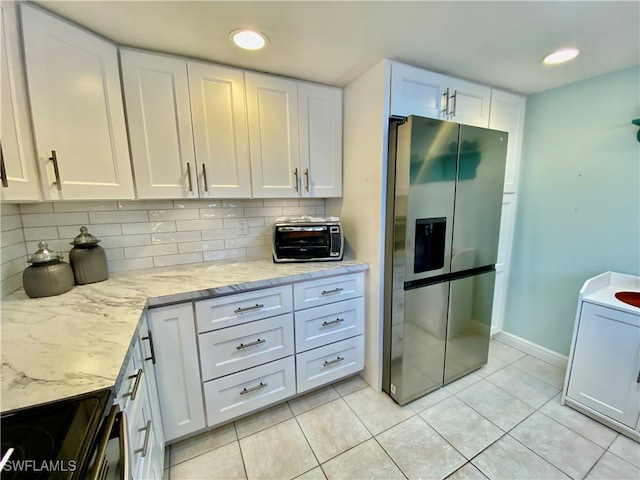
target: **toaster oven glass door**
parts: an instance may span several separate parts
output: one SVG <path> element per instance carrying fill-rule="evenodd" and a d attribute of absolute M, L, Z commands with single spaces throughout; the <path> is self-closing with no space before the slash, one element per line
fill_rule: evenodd
<path fill-rule="evenodd" d="M 323 226 L 295 226 L 278 227 L 275 240 L 276 244 L 276 251 L 279 258 L 307 259 L 329 257 L 330 253 L 331 241 L 329 229 L 327 225 Z"/>

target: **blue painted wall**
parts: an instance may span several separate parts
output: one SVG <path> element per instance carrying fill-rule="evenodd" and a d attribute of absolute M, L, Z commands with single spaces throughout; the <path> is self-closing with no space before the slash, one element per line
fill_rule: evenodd
<path fill-rule="evenodd" d="M 504 325 L 505 331 L 564 355 L 568 356 L 575 316 L 578 292 L 585 280 L 602 272 L 609 271 L 640 275 L 640 144 L 636 139 L 637 127 L 631 124 L 631 120 L 640 117 L 640 68 L 634 67 L 529 96 L 527 100 L 517 211 Z"/>

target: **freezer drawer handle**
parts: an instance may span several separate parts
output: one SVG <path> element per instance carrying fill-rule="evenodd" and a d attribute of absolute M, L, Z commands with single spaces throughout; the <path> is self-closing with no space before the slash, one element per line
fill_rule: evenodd
<path fill-rule="evenodd" d="M 248 307 L 241 307 L 234 310 L 234 313 L 239 314 L 248 312 L 264 308 L 264 304 L 255 304 L 255 305 Z"/>
<path fill-rule="evenodd" d="M 244 395 L 261 389 L 266 387 L 269 385 L 266 383 L 260 382 L 260 384 L 254 387 L 252 387 L 248 389 L 245 387 L 240 393 L 240 395 Z"/>
<path fill-rule="evenodd" d="M 324 327 L 336 325 L 344 321 L 344 318 L 335 318 L 337 319 L 329 322 L 325 321 L 322 324 L 323 328 Z"/>
<path fill-rule="evenodd" d="M 324 364 L 323 362 L 323 367 L 326 367 L 340 362 L 344 360 L 346 358 L 338 356 L 336 359 L 329 361 L 325 360 Z"/>
<path fill-rule="evenodd" d="M 322 296 L 332 295 L 340 292 L 344 290 L 344 288 L 341 288 L 340 287 L 330 290 L 323 290 L 321 293 Z"/>
<path fill-rule="evenodd" d="M 241 344 L 236 347 L 237 350 L 239 350 L 253 346 L 254 346 L 265 343 L 266 341 L 266 339 L 259 339 L 259 337 L 256 341 L 246 344 L 241 343 Z"/>
<path fill-rule="evenodd" d="M 135 450 L 134 449 L 134 454 L 141 453 L 142 453 L 142 457 L 145 457 L 147 453 L 149 437 L 151 429 L 151 424 L 152 424 L 151 420 L 148 420 L 145 427 L 140 428 L 138 432 L 142 432 L 145 431 L 145 435 L 143 445 L 142 447 Z"/>
<path fill-rule="evenodd" d="M 123 398 L 129 397 L 130 395 L 131 399 L 131 400 L 135 400 L 142 375 L 143 371 L 142 369 L 138 369 L 137 373 L 133 375 L 131 375 L 127 378 L 131 379 L 135 378 L 135 380 L 134 385 L 132 390 L 124 394 L 123 393 Z"/>

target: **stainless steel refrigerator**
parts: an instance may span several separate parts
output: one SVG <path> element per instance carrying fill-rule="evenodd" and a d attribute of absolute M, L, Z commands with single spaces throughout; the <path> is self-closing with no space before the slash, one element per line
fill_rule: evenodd
<path fill-rule="evenodd" d="M 383 375 L 383 388 L 397 403 L 404 404 L 481 367 L 487 363 L 497 255 L 508 133 L 415 116 L 404 119 L 392 119 L 390 123 L 385 260 Z"/>

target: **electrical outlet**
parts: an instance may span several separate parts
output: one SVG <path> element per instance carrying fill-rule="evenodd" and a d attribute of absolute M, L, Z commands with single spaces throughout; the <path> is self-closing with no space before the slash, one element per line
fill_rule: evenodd
<path fill-rule="evenodd" d="M 240 235 L 248 235 L 248 229 L 247 220 L 245 219 L 239 219 L 238 223 L 240 232 Z"/>

